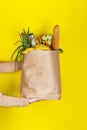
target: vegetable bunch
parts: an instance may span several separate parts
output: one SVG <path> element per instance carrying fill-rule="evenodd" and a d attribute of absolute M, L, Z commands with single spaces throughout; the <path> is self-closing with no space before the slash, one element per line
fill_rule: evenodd
<path fill-rule="evenodd" d="M 64 51 L 58 47 L 59 41 L 59 27 L 60 26 L 56 25 L 53 30 L 53 35 L 49 34 L 40 36 L 35 38 L 33 33 L 30 33 L 29 31 L 29 27 L 27 31 L 23 30 L 20 34 L 19 32 L 20 40 L 19 39 L 16 43 L 20 42 L 21 44 L 22 45 L 18 46 L 11 56 L 12 59 L 14 55 L 16 53 L 17 53 L 15 58 L 15 62 L 18 62 L 19 60 L 23 60 L 23 58 L 24 54 L 25 54 L 35 49 L 40 50 L 60 50 L 58 51 L 62 53 Z"/>

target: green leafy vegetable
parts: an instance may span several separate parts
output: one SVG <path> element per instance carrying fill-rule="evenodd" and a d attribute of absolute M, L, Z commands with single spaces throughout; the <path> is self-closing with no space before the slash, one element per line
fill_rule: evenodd
<path fill-rule="evenodd" d="M 15 69 L 16 67 L 16 62 L 20 61 L 18 60 L 23 60 L 23 53 L 22 52 L 26 49 L 30 47 L 32 47 L 32 38 L 29 36 L 33 35 L 33 33 L 29 33 L 29 29 L 28 27 L 28 31 L 23 30 L 20 34 L 19 32 L 20 40 L 16 41 L 16 43 L 14 44 L 21 43 L 21 45 L 17 47 L 13 53 L 12 53 L 11 58 L 11 60 L 14 56 L 16 53 L 15 60 Z"/>

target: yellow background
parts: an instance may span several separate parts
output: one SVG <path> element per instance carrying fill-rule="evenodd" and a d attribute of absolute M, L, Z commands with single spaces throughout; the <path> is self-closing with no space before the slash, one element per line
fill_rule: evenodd
<path fill-rule="evenodd" d="M 14 0 L 16 1 L 8 0 L 2 0 L 0 3 L 0 61 L 10 61 L 10 57 L 12 52 L 15 48 L 13 43 L 18 40 L 19 36 L 18 35 L 18 31 L 20 32 L 24 27 L 26 30 L 29 25 L 31 32 L 33 32 L 37 35 L 45 33 L 52 33 L 53 28 L 55 24 L 60 24 L 60 47 L 64 50 L 64 54 L 60 54 L 61 81 L 62 87 L 62 97 L 60 101 L 45 101 L 34 103 L 26 107 L 20 107 L 22 108 L 14 107 L 8 108 L 0 107 L 0 130 L 83 130 L 87 130 L 87 68 L 87 12 L 87 4 L 86 0 L 43 0 L 45 1 L 37 0 Z M 0 74 L 0 89 L 3 93 L 15 96 L 20 96 L 20 82 L 21 72 L 10 74 Z"/>

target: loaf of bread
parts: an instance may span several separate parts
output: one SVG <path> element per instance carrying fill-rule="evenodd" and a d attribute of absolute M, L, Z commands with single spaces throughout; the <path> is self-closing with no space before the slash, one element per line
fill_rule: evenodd
<path fill-rule="evenodd" d="M 55 25 L 53 31 L 52 44 L 52 50 L 58 50 L 59 46 L 58 48 L 59 44 L 58 46 L 59 42 L 59 25 Z"/>

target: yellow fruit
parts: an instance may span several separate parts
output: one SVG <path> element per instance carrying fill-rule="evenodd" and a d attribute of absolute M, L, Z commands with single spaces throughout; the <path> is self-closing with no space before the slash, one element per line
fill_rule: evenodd
<path fill-rule="evenodd" d="M 41 44 L 40 44 L 38 45 L 37 45 L 34 47 L 36 51 L 37 50 L 51 50 L 51 48 L 45 45 Z"/>
<path fill-rule="evenodd" d="M 28 48 L 21 53 L 26 54 L 32 51 L 33 50 L 35 49 L 33 48 Z"/>

